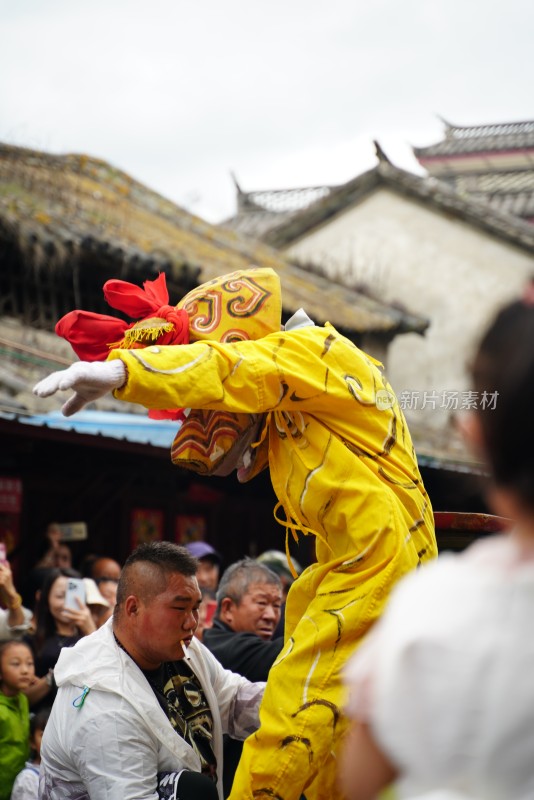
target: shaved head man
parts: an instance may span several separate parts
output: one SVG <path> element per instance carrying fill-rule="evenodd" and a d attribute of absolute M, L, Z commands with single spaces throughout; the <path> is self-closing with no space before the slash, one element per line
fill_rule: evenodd
<path fill-rule="evenodd" d="M 84 637 L 77 646 L 63 650 L 55 670 L 58 693 L 47 728 L 41 752 L 44 787 L 41 800 L 48 800 L 76 787 L 79 800 L 97 800 L 121 796 L 121 800 L 166 797 L 170 785 L 179 797 L 222 800 L 223 733 L 242 740 L 257 728 L 259 707 L 265 683 L 253 683 L 226 670 L 195 637 L 201 595 L 196 578 L 197 562 L 184 548 L 169 542 L 155 542 L 141 545 L 128 558 L 121 572 L 113 617 L 92 636 Z"/>

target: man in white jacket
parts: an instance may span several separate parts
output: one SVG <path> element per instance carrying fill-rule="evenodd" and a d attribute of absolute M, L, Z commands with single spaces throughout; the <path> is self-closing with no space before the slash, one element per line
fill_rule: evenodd
<path fill-rule="evenodd" d="M 151 800 L 187 797 L 182 788 L 191 777 L 196 782 L 195 797 L 222 797 L 222 733 L 242 740 L 257 728 L 259 708 L 265 683 L 253 683 L 225 669 L 193 635 L 198 623 L 198 609 L 201 597 L 196 578 L 197 561 L 185 549 L 169 542 L 155 542 L 139 546 L 126 561 L 120 579 L 114 616 L 101 629 L 79 641 L 74 647 L 63 649 L 54 672 L 59 689 L 43 739 L 39 798 L 43 800 L 74 797 L 78 800 Z"/>

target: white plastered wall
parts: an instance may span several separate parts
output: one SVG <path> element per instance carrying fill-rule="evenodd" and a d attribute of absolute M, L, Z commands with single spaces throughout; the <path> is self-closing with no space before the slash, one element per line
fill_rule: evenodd
<path fill-rule="evenodd" d="M 521 292 L 528 278 L 534 274 L 534 257 L 487 233 L 434 208 L 409 199 L 388 189 L 379 189 L 363 201 L 290 246 L 286 252 L 301 263 L 315 263 L 327 271 L 330 276 L 352 286 L 361 284 L 369 286 L 374 296 L 387 303 L 399 302 L 408 310 L 429 318 L 431 323 L 425 335 L 406 334 L 395 337 L 388 350 L 388 376 L 398 395 L 403 391 L 415 392 L 419 406 L 423 405 L 424 393 L 437 392 L 438 400 L 415 412 L 418 419 L 437 429 L 444 429 L 451 412 L 438 406 L 444 402 L 444 392 L 463 392 L 469 389 L 467 365 L 477 341 L 497 308 Z M 415 414 L 406 409 L 408 419 Z M 460 408 L 464 396 L 460 395 Z"/>

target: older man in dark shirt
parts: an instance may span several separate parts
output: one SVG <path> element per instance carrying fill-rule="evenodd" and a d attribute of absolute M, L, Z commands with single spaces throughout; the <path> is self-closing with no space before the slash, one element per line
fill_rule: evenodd
<path fill-rule="evenodd" d="M 203 642 L 224 667 L 253 681 L 265 681 L 272 665 L 283 647 L 283 637 L 272 638 L 280 617 L 282 602 L 282 585 L 279 577 L 267 567 L 252 559 L 244 559 L 231 565 L 222 576 L 217 593 L 217 607 L 212 627 L 204 631 Z M 242 749 L 242 742 L 225 736 L 223 784 L 225 797 L 229 794 Z"/>

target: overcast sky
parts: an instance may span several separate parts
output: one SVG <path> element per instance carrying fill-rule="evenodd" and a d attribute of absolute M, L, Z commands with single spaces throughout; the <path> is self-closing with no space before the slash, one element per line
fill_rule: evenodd
<path fill-rule="evenodd" d="M 205 219 L 216 223 L 235 212 L 235 193 L 230 174 L 233 170 L 244 190 L 335 184 L 349 180 L 375 163 L 372 140 L 377 138 L 395 164 L 417 171 L 410 147 L 430 144 L 440 139 L 444 128 L 438 116 L 460 125 L 534 119 L 534 2 L 528 0 L 216 0 L 0 0 L 0 141 L 57 153 L 82 152 L 105 160 Z"/>

